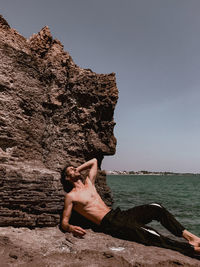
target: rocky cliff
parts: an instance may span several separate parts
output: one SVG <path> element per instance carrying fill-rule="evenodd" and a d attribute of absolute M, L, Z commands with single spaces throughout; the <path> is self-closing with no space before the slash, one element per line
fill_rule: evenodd
<path fill-rule="evenodd" d="M 111 155 L 115 154 L 116 140 L 113 134 L 114 125 L 113 116 L 114 110 L 118 97 L 115 74 L 98 74 L 89 69 L 82 69 L 75 64 L 68 52 L 64 51 L 63 46 L 59 41 L 53 38 L 48 27 L 44 27 L 38 34 L 34 34 L 28 40 L 19 34 L 16 30 L 12 29 L 2 16 L 0 16 L 0 148 L 0 183 L 1 187 L 0 196 L 0 226 L 26 226 L 30 227 L 41 226 L 52 226 L 58 224 L 63 205 L 64 192 L 60 183 L 60 172 L 67 163 L 77 165 L 94 157 L 98 158 L 99 170 L 96 185 L 99 193 L 109 206 L 112 202 L 110 191 L 106 184 L 105 172 L 99 171 L 104 155 Z"/>

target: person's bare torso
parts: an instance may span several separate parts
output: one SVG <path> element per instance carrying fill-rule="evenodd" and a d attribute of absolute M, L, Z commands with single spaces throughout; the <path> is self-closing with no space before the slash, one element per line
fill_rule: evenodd
<path fill-rule="evenodd" d="M 72 190 L 71 194 L 73 194 L 73 209 L 88 219 L 95 223 L 99 225 L 104 216 L 110 211 L 110 209 L 103 201 L 97 192 L 95 187 L 92 183 L 88 177 L 87 176 L 85 183 L 86 184 L 81 184 L 80 188 L 76 189 L 77 190 Z"/>

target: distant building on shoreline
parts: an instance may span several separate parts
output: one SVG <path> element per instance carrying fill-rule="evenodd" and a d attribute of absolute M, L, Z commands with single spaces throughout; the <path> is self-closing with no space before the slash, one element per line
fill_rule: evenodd
<path fill-rule="evenodd" d="M 200 173 L 184 173 L 168 172 L 153 172 L 144 170 L 138 171 L 118 171 L 115 170 L 111 171 L 106 171 L 106 174 L 109 175 L 197 175 Z"/>

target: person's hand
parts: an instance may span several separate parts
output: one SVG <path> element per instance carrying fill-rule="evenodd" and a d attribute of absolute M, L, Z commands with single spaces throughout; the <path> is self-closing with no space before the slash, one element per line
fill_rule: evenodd
<path fill-rule="evenodd" d="M 69 231 L 72 232 L 75 237 L 83 237 L 86 233 L 86 231 L 82 228 L 78 226 L 76 226 L 70 225 Z"/>

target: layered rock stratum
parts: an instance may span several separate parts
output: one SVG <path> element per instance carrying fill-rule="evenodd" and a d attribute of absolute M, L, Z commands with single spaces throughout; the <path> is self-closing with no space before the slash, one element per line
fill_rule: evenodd
<path fill-rule="evenodd" d="M 38 34 L 33 34 L 28 40 L 20 35 L 16 30 L 12 29 L 1 15 L 0 20 L 0 151 L 0 182 L 1 188 L 0 197 L 1 201 L 0 208 L 0 227 L 9 225 L 33 227 L 42 226 L 54 226 L 58 224 L 62 210 L 64 193 L 60 181 L 60 173 L 66 164 L 72 164 L 76 166 L 94 157 L 98 159 L 99 170 L 96 185 L 100 194 L 107 204 L 111 205 L 112 201 L 110 190 L 106 184 L 106 175 L 100 169 L 104 155 L 114 155 L 116 146 L 116 140 L 113 134 L 114 125 L 113 116 L 114 110 L 118 97 L 115 74 L 98 74 L 89 69 L 80 68 L 74 63 L 69 53 L 65 51 L 61 42 L 53 38 L 48 27 L 44 27 Z"/>

